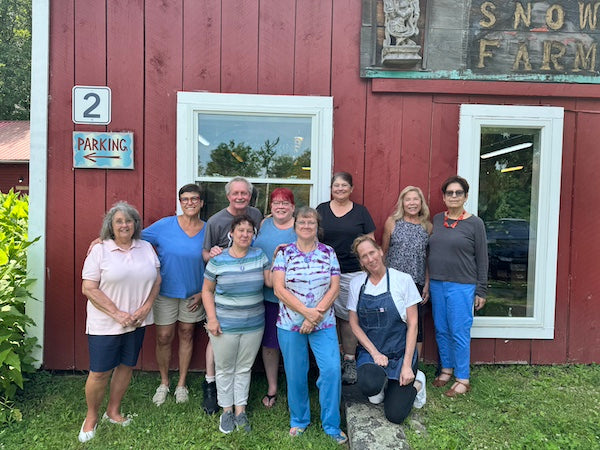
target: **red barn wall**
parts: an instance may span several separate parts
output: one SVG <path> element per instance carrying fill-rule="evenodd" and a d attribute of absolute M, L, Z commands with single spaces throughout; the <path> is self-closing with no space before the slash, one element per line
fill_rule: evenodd
<path fill-rule="evenodd" d="M 29 179 L 29 165 L 26 161 L 25 163 L 0 163 L 0 192 L 7 193 L 12 189 L 18 192 L 28 193 Z"/>
<path fill-rule="evenodd" d="M 600 191 L 595 183 L 600 167 L 600 155 L 594 150 L 600 125 L 599 86 L 516 83 L 457 82 L 405 80 L 369 80 L 359 78 L 361 3 L 355 0 L 196 0 L 130 1 L 102 0 L 63 0 L 50 3 L 50 90 L 48 140 L 47 262 L 44 367 L 51 369 L 88 368 L 87 343 L 84 333 L 85 300 L 81 293 L 80 275 L 88 243 L 97 236 L 104 210 L 119 198 L 138 206 L 146 225 L 176 210 L 176 92 L 182 90 L 258 94 L 321 95 L 334 97 L 334 170 L 348 170 L 355 178 L 354 200 L 367 205 L 378 227 L 378 237 L 403 185 L 421 185 L 435 214 L 443 208 L 438 186 L 449 174 L 456 173 L 460 103 L 483 103 L 564 106 L 565 114 L 555 332 L 555 340 L 523 340 L 479 339 L 472 341 L 473 362 L 508 362 L 555 363 L 600 361 L 600 305 L 595 301 L 600 293 L 600 279 L 597 275 L 600 235 L 591 229 L 600 219 Z M 93 131 L 133 131 L 137 148 L 134 171 L 73 170 L 70 150 L 72 130 Z M 108 85 L 112 90 L 112 123 L 108 126 L 74 126 L 71 120 L 71 88 L 75 85 Z M 154 370 L 154 329 L 150 326 L 140 360 L 140 368 Z M 203 369 L 204 332 L 198 332 L 193 367 Z M 435 352 L 430 322 L 425 356 L 433 360 Z"/>

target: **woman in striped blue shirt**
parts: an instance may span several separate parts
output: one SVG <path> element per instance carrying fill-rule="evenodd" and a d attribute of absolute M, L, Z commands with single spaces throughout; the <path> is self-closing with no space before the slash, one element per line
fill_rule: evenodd
<path fill-rule="evenodd" d="M 232 432 L 236 427 L 245 431 L 250 431 L 246 410 L 251 374 L 251 369 L 261 344 L 264 326 L 263 284 L 271 286 L 269 262 L 262 249 L 251 247 L 255 231 L 255 223 L 248 215 L 234 217 L 231 226 L 232 245 L 220 254 L 209 260 L 205 270 L 202 297 L 207 317 L 206 326 L 215 356 L 216 378 L 218 403 L 223 409 L 219 429 L 226 434 Z"/>

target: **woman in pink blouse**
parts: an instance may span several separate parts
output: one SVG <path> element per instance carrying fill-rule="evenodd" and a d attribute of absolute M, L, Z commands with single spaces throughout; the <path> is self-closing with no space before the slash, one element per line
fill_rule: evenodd
<path fill-rule="evenodd" d="M 111 380 L 109 401 L 103 419 L 120 426 L 130 425 L 131 419 L 123 416 L 120 410 L 121 401 L 127 389 L 142 346 L 146 326 L 153 323 L 152 306 L 158 294 L 161 280 L 159 270 L 160 264 L 151 244 L 140 239 L 141 221 L 138 211 L 126 202 L 119 202 L 114 205 L 104 218 L 100 235 L 103 245 L 95 244 L 85 261 L 82 274 L 82 292 L 88 299 L 87 308 L 86 331 L 90 357 L 90 370 L 85 389 L 88 410 L 78 436 L 80 442 L 87 442 L 94 437 L 99 420 L 98 411 L 104 397 L 107 384 Z"/>

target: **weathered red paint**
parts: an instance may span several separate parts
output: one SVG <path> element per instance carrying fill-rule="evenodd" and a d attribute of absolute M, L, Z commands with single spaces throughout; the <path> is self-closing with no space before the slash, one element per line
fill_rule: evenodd
<path fill-rule="evenodd" d="M 85 330 L 75 325 L 75 302 L 81 300 L 80 293 L 76 291 L 76 271 L 74 258 L 75 248 L 75 222 L 74 175 L 72 169 L 72 156 L 63 151 L 72 138 L 73 124 L 71 120 L 71 90 L 74 84 L 74 2 L 60 2 L 52 5 L 50 17 L 50 65 L 49 90 L 51 97 L 48 106 L 48 147 L 46 257 L 46 267 L 44 359 L 44 366 L 49 368 L 68 369 L 75 367 L 75 334 L 82 334 Z"/>
<path fill-rule="evenodd" d="M 177 90 L 300 95 L 331 95 L 334 99 L 334 170 L 347 170 L 355 177 L 354 199 L 368 206 L 376 222 L 378 238 L 402 188 L 409 183 L 423 188 L 433 213 L 443 210 L 440 183 L 456 170 L 460 103 L 480 103 L 564 106 L 565 110 L 555 330 L 555 340 L 525 340 L 477 339 L 472 341 L 473 362 L 588 363 L 600 360 L 600 307 L 595 298 L 600 294 L 600 283 L 595 276 L 600 238 L 591 227 L 600 221 L 598 190 L 590 185 L 599 172 L 600 156 L 595 152 L 600 116 L 600 86 L 539 83 L 361 79 L 359 73 L 360 2 L 349 0 L 246 0 L 238 2 L 165 0 L 161 2 L 102 0 L 98 2 L 51 2 L 50 89 L 48 140 L 48 196 L 45 367 L 52 369 L 87 368 L 87 346 L 84 333 L 85 301 L 80 290 L 80 272 L 89 241 L 97 236 L 102 214 L 115 200 L 126 199 L 143 213 L 145 226 L 176 210 L 176 94 Z M 136 144 L 135 171 L 73 171 L 69 149 L 73 130 L 134 131 Z M 76 84 L 110 85 L 113 94 L 112 123 L 108 126 L 74 126 L 71 121 L 71 88 Z M 154 370 L 154 327 L 149 327 L 140 367 Z M 204 369 L 203 352 L 207 337 L 199 326 L 192 368 Z M 426 322 L 425 358 L 436 360 L 431 319 Z"/>
<path fill-rule="evenodd" d="M 22 192 L 26 194 L 28 193 L 29 179 L 29 166 L 28 161 L 24 163 L 0 163 L 0 192 L 7 193 L 12 189 L 16 192 Z"/>

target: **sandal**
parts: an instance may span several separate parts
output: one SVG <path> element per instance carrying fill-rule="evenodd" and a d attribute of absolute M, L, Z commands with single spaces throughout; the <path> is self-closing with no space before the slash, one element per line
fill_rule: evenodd
<path fill-rule="evenodd" d="M 466 394 L 471 391 L 471 387 L 469 382 L 469 384 L 467 384 L 461 381 L 456 380 L 455 384 L 449 390 L 444 393 L 445 396 L 453 398 L 459 395 L 463 395 Z M 464 392 L 460 392 L 455 389 L 460 385 L 461 385 L 465 387 L 465 391 Z"/>
<path fill-rule="evenodd" d="M 444 386 L 451 380 L 453 373 L 452 373 L 441 371 L 441 373 L 436 377 L 432 383 L 433 387 L 442 387 Z M 443 378 L 441 377 L 445 375 L 449 377 L 447 378 Z"/>
<path fill-rule="evenodd" d="M 271 408 L 275 405 L 277 398 L 277 394 L 271 395 L 267 394 L 263 397 L 262 401 L 263 405 L 267 408 Z"/>
<path fill-rule="evenodd" d="M 295 427 L 291 427 L 289 431 L 289 435 L 293 437 L 297 437 L 303 435 L 306 429 L 307 428 Z"/>

